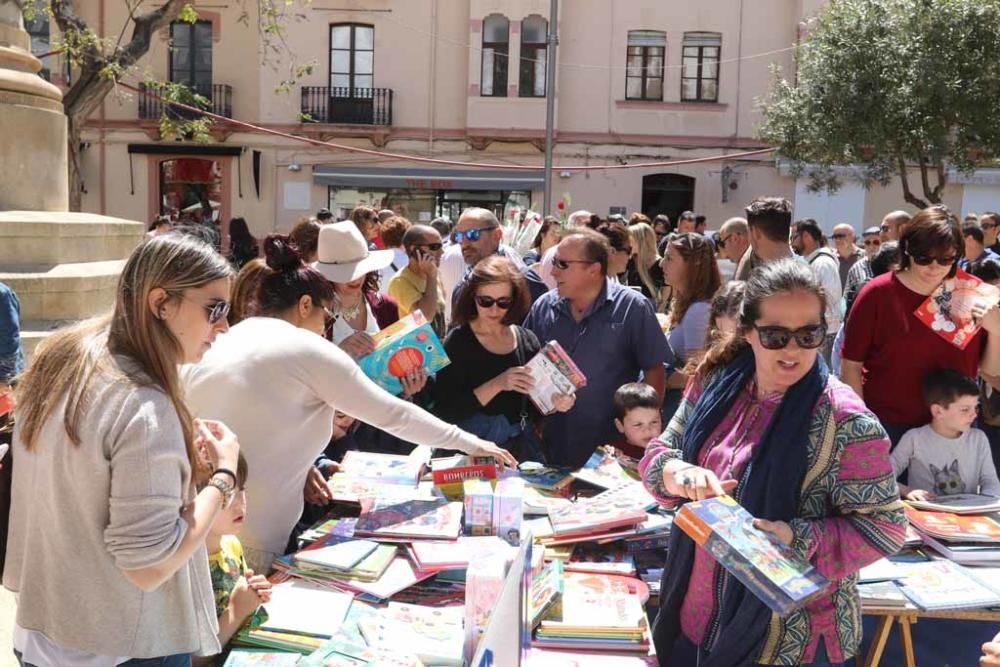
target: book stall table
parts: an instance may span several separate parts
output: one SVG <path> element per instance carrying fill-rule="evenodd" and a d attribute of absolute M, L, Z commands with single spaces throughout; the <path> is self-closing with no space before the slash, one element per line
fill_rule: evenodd
<path fill-rule="evenodd" d="M 336 502 L 328 516 L 299 537 L 299 550 L 275 561 L 273 596 L 237 634 L 225 666 L 274 665 L 305 667 L 515 667 L 568 667 L 581 664 L 601 664 L 607 667 L 655 667 L 647 603 L 654 602 L 672 518 L 659 512 L 641 484 L 615 463 L 613 454 L 600 449 L 581 470 L 541 468 L 518 472 L 498 471 L 491 461 L 460 456 L 431 460 L 429 451 L 418 450 L 408 457 L 350 451 L 329 486 Z"/>
<path fill-rule="evenodd" d="M 878 617 L 877 628 L 868 651 L 864 657 L 858 655 L 855 659 L 856 667 L 877 667 L 882 659 L 893 625 L 898 623 L 905 667 L 917 667 L 911 626 L 915 624 L 921 619 L 947 619 L 969 621 L 981 621 L 992 622 L 1000 625 L 1000 610 L 974 609 L 935 611 L 926 611 L 909 604 L 903 608 L 890 608 L 862 605 L 862 615 Z"/>

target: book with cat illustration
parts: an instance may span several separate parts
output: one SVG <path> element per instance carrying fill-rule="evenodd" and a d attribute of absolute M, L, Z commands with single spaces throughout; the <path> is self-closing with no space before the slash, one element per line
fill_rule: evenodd
<path fill-rule="evenodd" d="M 830 582 L 811 565 L 799 558 L 791 549 L 771 538 L 753 525 L 754 517 L 729 496 L 722 496 L 684 504 L 675 516 L 674 525 L 685 532 L 736 578 L 776 613 L 783 616 L 800 607 L 825 590 Z"/>
<path fill-rule="evenodd" d="M 1000 289 L 960 269 L 953 278 L 946 279 L 914 312 L 915 316 L 939 336 L 959 349 L 965 349 L 981 328 L 981 323 L 973 317 L 973 309 L 978 303 L 987 306 L 995 305 L 1000 299 Z"/>

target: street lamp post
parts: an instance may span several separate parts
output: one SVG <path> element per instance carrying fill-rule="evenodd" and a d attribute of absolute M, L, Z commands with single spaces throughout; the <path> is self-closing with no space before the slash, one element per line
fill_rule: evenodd
<path fill-rule="evenodd" d="M 556 68 L 556 50 L 558 42 L 557 26 L 558 22 L 558 8 L 559 0 L 550 0 L 549 27 L 547 36 L 546 65 L 546 128 L 545 141 L 543 215 L 550 215 L 552 211 L 552 186 L 555 104 Z"/>

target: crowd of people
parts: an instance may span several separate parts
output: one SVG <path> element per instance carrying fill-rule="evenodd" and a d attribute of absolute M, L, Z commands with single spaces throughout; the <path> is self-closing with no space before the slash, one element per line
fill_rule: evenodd
<path fill-rule="evenodd" d="M 666 507 L 728 493 L 758 518 L 757 525 L 817 567 L 834 585 L 818 599 L 780 619 L 680 531 L 673 531 L 653 636 L 661 664 L 842 665 L 857 653 L 861 639 L 857 570 L 900 549 L 907 525 L 900 496 L 916 500 L 965 491 L 1000 496 L 1000 310 L 995 303 L 977 302 L 972 311 L 981 329 L 960 348 L 917 320 L 913 312 L 960 269 L 1000 286 L 998 213 L 960 221 L 944 207 L 888 214 L 858 240 L 851 225 L 834 225 L 830 244 L 819 221 L 793 219 L 790 202 L 761 196 L 711 233 L 703 215 L 599 217 L 585 210 L 541 219 L 534 241 L 519 251 L 494 211 L 470 207 L 453 223 L 414 224 L 394 211 L 359 206 L 341 223 L 325 208 L 290 231 L 256 240 L 244 219 L 231 220 L 225 258 L 219 240 L 196 225 L 177 228 L 159 219 L 125 264 L 113 313 L 55 333 L 40 346 L 27 370 L 0 329 L 0 383 L 16 386 L 16 425 L 4 472 L 11 479 L 3 583 L 19 596 L 13 647 L 22 665 L 188 665 L 192 655 L 215 656 L 271 590 L 264 575 L 292 543 L 298 526 L 331 500 L 325 480 L 350 448 L 403 454 L 419 444 L 493 458 L 507 467 L 524 460 L 577 469 L 603 444 L 636 460 L 645 488 Z M 374 334 L 418 309 L 434 325 L 451 363 L 433 377 L 416 370 L 402 377 L 402 396 L 391 396 L 368 379 L 355 362 L 375 350 Z M 588 379 L 576 393 L 555 396 L 553 412 L 543 415 L 528 397 L 535 380 L 525 364 L 549 341 L 557 341 Z M 16 321 L 16 295 L 2 288 L 0 316 Z M 86 600 L 90 611 L 82 615 L 65 600 Z"/>

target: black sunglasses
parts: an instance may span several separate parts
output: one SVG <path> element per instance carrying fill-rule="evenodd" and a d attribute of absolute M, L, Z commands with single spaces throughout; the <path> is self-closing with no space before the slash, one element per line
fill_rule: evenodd
<path fill-rule="evenodd" d="M 759 340 L 764 348 L 770 350 L 784 349 L 793 337 L 802 349 L 816 349 L 824 343 L 828 327 L 824 324 L 815 324 L 792 330 L 786 327 L 778 326 L 754 326 L 758 333 Z"/>
<path fill-rule="evenodd" d="M 203 308 L 206 310 L 209 324 L 214 325 L 227 317 L 230 311 L 230 302 L 223 300 L 203 304 Z M 183 295 L 182 298 L 189 298 Z"/>
<path fill-rule="evenodd" d="M 514 301 L 512 297 L 502 297 L 498 298 L 482 295 L 478 295 L 474 298 L 477 304 L 484 309 L 493 307 L 495 305 L 503 310 L 509 310 L 512 306 Z"/>
<path fill-rule="evenodd" d="M 427 248 L 433 252 L 443 249 L 443 243 L 439 242 L 429 243 L 413 244 L 413 248 L 419 247 L 423 247 Z"/>
<path fill-rule="evenodd" d="M 916 256 L 907 253 L 914 263 L 921 266 L 928 266 L 935 262 L 941 266 L 953 266 L 958 259 L 957 255 L 946 257 Z"/>
<path fill-rule="evenodd" d="M 565 260 L 558 258 L 553 258 L 553 266 L 561 270 L 566 270 L 571 266 L 569 265 L 575 263 L 584 264 L 591 264 L 596 262 L 589 260 Z"/>
<path fill-rule="evenodd" d="M 835 233 L 837 234 L 832 234 L 832 238 L 838 240 L 846 238 L 849 238 L 849 235 L 845 233 Z"/>

